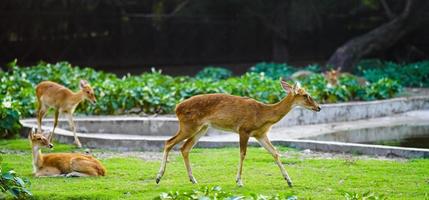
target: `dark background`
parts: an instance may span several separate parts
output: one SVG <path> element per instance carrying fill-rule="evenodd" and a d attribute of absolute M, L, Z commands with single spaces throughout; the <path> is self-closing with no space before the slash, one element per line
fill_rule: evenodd
<path fill-rule="evenodd" d="M 281 41 L 267 25 L 258 13 L 270 15 L 273 11 L 247 5 L 241 1 L 191 1 L 177 11 L 178 7 L 183 1 L 142 1 L 128 0 L 116 1 L 66 0 L 62 1 L 44 0 L 36 1 L 14 0 L 1 0 L 0 5 L 0 65 L 4 68 L 5 64 L 17 58 L 19 65 L 30 65 L 42 60 L 47 62 L 68 61 L 75 65 L 88 66 L 120 74 L 129 73 L 138 73 L 149 70 L 154 66 L 165 73 L 175 75 L 194 74 L 206 65 L 227 66 L 237 74 L 242 73 L 252 64 L 263 61 L 285 62 L 299 66 L 314 63 L 323 64 L 335 50 L 339 46 L 351 38 L 367 32 L 387 21 L 382 8 L 363 5 L 362 1 L 334 1 L 322 5 L 312 2 L 306 4 L 315 4 L 318 10 L 308 18 L 307 7 L 300 8 L 298 3 L 292 4 L 291 11 L 285 21 L 280 23 L 286 24 L 288 38 L 287 42 Z M 424 24 L 405 36 L 394 45 L 386 50 L 369 56 L 401 62 L 406 62 L 429 58 L 429 27 Z M 426 13 L 422 18 L 427 19 Z"/>

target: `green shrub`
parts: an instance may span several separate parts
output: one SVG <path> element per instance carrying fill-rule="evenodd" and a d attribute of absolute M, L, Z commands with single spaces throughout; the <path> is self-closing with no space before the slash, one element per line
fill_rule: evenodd
<path fill-rule="evenodd" d="M 359 63 L 358 66 L 359 73 L 363 75 L 368 81 L 372 82 L 376 82 L 383 78 L 389 78 L 398 81 L 401 85 L 409 87 L 429 87 L 429 61 L 425 61 L 407 64 L 400 64 L 391 62 L 387 62 L 378 60 L 367 60 Z"/>
<path fill-rule="evenodd" d="M 306 70 L 318 73 L 321 71 L 321 67 L 318 65 L 312 64 L 314 65 L 309 65 L 304 68 L 297 68 L 289 65 L 285 63 L 274 63 L 260 62 L 262 63 L 258 63 L 250 68 L 248 72 L 259 73 L 264 73 L 264 75 L 273 79 L 277 80 L 282 77 L 286 78 L 291 76 L 291 75 L 299 70 Z"/>
<path fill-rule="evenodd" d="M 259 194 L 253 194 L 249 196 L 239 195 L 233 194 L 229 192 L 223 191 L 220 186 L 209 187 L 205 186 L 198 190 L 189 191 L 185 192 L 177 191 L 165 193 L 161 193 L 159 196 L 154 198 L 156 200 L 245 200 L 243 199 L 250 200 L 297 200 L 298 198 L 293 195 L 284 195 L 266 196 Z"/>
<path fill-rule="evenodd" d="M 277 80 L 281 77 L 288 77 L 293 74 L 296 70 L 292 67 L 288 65 L 285 63 L 274 63 L 260 62 L 262 63 L 258 63 L 250 68 L 248 72 L 260 73 L 264 73 L 264 75 L 273 79 L 277 79 Z"/>
<path fill-rule="evenodd" d="M 204 79 L 221 80 L 226 79 L 231 77 L 232 76 L 232 72 L 229 70 L 225 68 L 209 66 L 207 67 L 197 73 L 195 77 L 198 79 Z"/>
<path fill-rule="evenodd" d="M 397 94 L 402 90 L 402 86 L 400 85 L 398 81 L 386 78 L 381 78 L 383 79 L 380 79 L 376 82 L 371 84 L 367 87 L 366 88 L 366 93 L 364 97 L 365 100 L 383 99 L 390 98 L 394 97 Z"/>
<path fill-rule="evenodd" d="M 15 171 L 9 169 L 3 170 L 3 168 L 7 168 L 2 164 L 2 160 L 0 156 L 0 190 L 3 194 L 7 192 L 15 198 L 18 199 L 26 199 L 32 197 L 31 193 L 27 188 L 30 184 L 29 180 L 25 178 L 21 178 L 17 175 Z M 0 199 L 5 197 L 0 195 Z"/>
<path fill-rule="evenodd" d="M 385 99 L 394 97 L 402 91 L 402 87 L 397 81 L 386 78 L 381 79 L 377 82 L 366 85 L 360 85 L 357 77 L 345 74 L 341 75 L 338 79 L 338 85 L 329 85 L 325 77 L 321 74 L 313 74 L 307 78 L 300 81 L 303 85 L 312 96 L 312 97 L 322 103 L 330 103 L 362 100 L 366 100 Z"/>
<path fill-rule="evenodd" d="M 383 200 L 388 199 L 383 195 L 379 195 L 368 191 L 361 194 L 354 192 L 344 192 L 344 196 L 346 200 Z"/>
<path fill-rule="evenodd" d="M 13 108 L 10 102 L 0 102 L 0 138 L 11 138 L 17 136 L 22 126 L 20 122 L 19 123 L 20 116 L 20 112 Z"/>
<path fill-rule="evenodd" d="M 265 73 L 247 73 L 241 76 L 215 81 L 210 78 L 195 78 L 184 76 L 172 77 L 155 70 L 151 72 L 136 76 L 128 75 L 120 78 L 113 74 L 101 72 L 88 68 L 72 67 L 69 63 L 62 62 L 54 64 L 41 63 L 32 67 L 20 67 L 13 65 L 8 72 L 0 73 L 0 79 L 3 83 L 0 87 L 0 100 L 11 102 L 12 108 L 20 112 L 21 116 L 26 117 L 35 116 L 35 86 L 43 80 L 49 80 L 57 82 L 76 91 L 80 80 L 87 79 L 93 87 L 97 98 L 97 104 L 94 105 L 84 102 L 77 108 L 77 112 L 86 114 L 103 115 L 135 113 L 172 113 L 176 104 L 183 100 L 195 95 L 210 93 L 224 93 L 253 98 L 266 103 L 274 103 L 283 98 L 286 94 L 280 87 L 279 80 L 273 78 Z M 364 100 L 390 98 L 400 91 L 400 85 L 388 79 L 374 83 L 366 88 L 359 86 L 356 76 L 343 75 L 339 77 L 339 84 L 335 86 L 329 86 L 323 75 L 319 74 L 314 74 L 300 81 L 317 101 L 330 103 L 354 100 Z M 307 67 L 313 70 L 318 70 L 317 65 Z M 287 69 L 294 71 L 293 67 Z M 384 86 L 381 84 L 389 84 Z"/>

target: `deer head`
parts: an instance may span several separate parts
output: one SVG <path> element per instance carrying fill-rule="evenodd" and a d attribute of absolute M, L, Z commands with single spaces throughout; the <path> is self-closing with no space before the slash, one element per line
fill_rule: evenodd
<path fill-rule="evenodd" d="M 46 137 L 41 133 L 35 131 L 34 128 L 30 131 L 30 132 L 28 137 L 30 141 L 30 143 L 34 148 L 34 146 L 41 147 L 53 148 L 53 144 L 51 143 L 50 142 L 50 138 L 48 137 Z"/>
<path fill-rule="evenodd" d="M 96 102 L 96 98 L 94 92 L 92 88 L 86 80 L 80 80 L 80 88 L 83 93 L 85 99 L 89 100 L 92 104 L 95 104 Z"/>
<path fill-rule="evenodd" d="M 332 69 L 330 70 L 325 72 L 324 75 L 330 85 L 331 84 L 333 86 L 338 84 L 338 79 L 341 73 L 341 67 L 340 67 L 336 69 Z"/>
<path fill-rule="evenodd" d="M 314 99 L 302 88 L 296 84 L 296 83 L 292 86 L 285 81 L 281 79 L 281 85 L 284 90 L 289 94 L 287 95 L 292 95 L 293 99 L 293 101 L 292 105 L 296 106 L 300 106 L 307 109 L 314 111 L 319 112 L 321 109 L 318 103 L 314 101 Z"/>

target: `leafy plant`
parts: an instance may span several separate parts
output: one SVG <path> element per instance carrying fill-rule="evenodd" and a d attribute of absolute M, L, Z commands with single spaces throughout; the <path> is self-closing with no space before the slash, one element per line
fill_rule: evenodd
<path fill-rule="evenodd" d="M 197 73 L 195 77 L 198 79 L 204 79 L 221 80 L 226 79 L 232 76 L 232 71 L 225 68 L 209 66 L 207 67 Z"/>
<path fill-rule="evenodd" d="M 17 110 L 12 108 L 12 106 L 10 102 L 4 101 L 6 102 L 0 102 L 0 138 L 10 138 L 18 135 L 20 130 L 22 126 L 19 120 L 20 118 L 20 114 Z"/>
<path fill-rule="evenodd" d="M 285 63 L 272 63 L 260 62 L 262 63 L 258 63 L 250 68 L 248 72 L 260 73 L 264 73 L 264 75 L 273 79 L 277 79 L 277 80 L 281 77 L 288 77 L 293 74 L 296 70 L 293 67 L 289 66 Z"/>
<path fill-rule="evenodd" d="M 0 189 L 2 193 L 6 193 L 7 192 L 17 199 L 26 199 L 32 197 L 31 193 L 27 188 L 30 184 L 29 180 L 25 178 L 21 178 L 17 175 L 15 171 L 11 170 L 2 170 L 3 166 L 1 164 L 0 169 Z M 0 156 L 0 164 L 2 160 Z"/>
<path fill-rule="evenodd" d="M 278 80 L 279 78 L 284 77 L 290 77 L 291 75 L 299 70 L 304 70 L 311 71 L 317 73 L 321 71 L 321 69 L 319 65 L 309 65 L 304 68 L 300 69 L 289 65 L 285 63 L 274 63 L 260 62 L 262 63 L 258 63 L 250 68 L 248 72 L 258 73 L 262 73 L 267 77 Z"/>
<path fill-rule="evenodd" d="M 381 79 L 380 79 L 376 82 L 371 84 L 367 87 L 366 88 L 366 92 L 364 98 L 366 100 L 382 99 L 391 98 L 395 96 L 397 94 L 402 90 L 402 86 L 400 85 L 398 81 L 392 80 L 387 78 L 383 78 Z"/>
<path fill-rule="evenodd" d="M 344 192 L 344 196 L 346 200 L 383 200 L 388 199 L 383 195 L 382 194 L 380 195 L 376 194 L 369 191 L 368 191 L 361 194 L 354 192 Z"/>
<path fill-rule="evenodd" d="M 211 187 L 205 186 L 198 190 L 194 190 L 189 192 L 181 192 L 177 191 L 165 193 L 162 193 L 157 197 L 153 199 L 160 200 L 245 200 L 243 199 L 250 200 L 297 200 L 298 198 L 293 195 L 283 196 L 279 195 L 271 196 L 266 196 L 259 194 L 253 194 L 249 196 L 235 195 L 229 192 L 223 191 L 221 187 L 217 186 Z"/>
<path fill-rule="evenodd" d="M 274 103 L 283 98 L 286 94 L 281 88 L 278 79 L 273 77 L 287 76 L 298 69 L 285 64 L 267 63 L 259 63 L 252 70 L 259 73 L 250 72 L 238 77 L 232 77 L 216 81 L 212 78 L 196 78 L 184 76 L 174 77 L 162 74 L 156 70 L 136 76 L 127 75 L 122 77 L 88 68 L 75 67 L 66 62 L 60 62 L 55 64 L 43 63 L 30 67 L 19 67 L 12 63 L 9 71 L 0 73 L 0 102 L 6 102 L 23 117 L 35 116 L 36 101 L 34 89 L 38 83 L 44 80 L 50 80 L 60 83 L 73 90 L 78 90 L 78 84 L 81 79 L 87 79 L 93 87 L 97 98 L 97 104 L 93 105 L 83 101 L 77 109 L 78 113 L 98 115 L 110 115 L 134 113 L 172 113 L 176 104 L 185 99 L 198 94 L 215 93 L 225 93 L 234 95 L 250 97 L 266 103 Z M 400 90 L 400 85 L 388 79 L 376 82 L 367 87 L 358 86 L 356 77 L 344 75 L 339 77 L 339 85 L 329 86 L 323 75 L 316 73 L 301 80 L 302 84 L 317 101 L 330 103 L 355 100 L 367 100 L 389 98 L 396 95 Z M 226 77 L 227 71 L 216 74 L 215 78 Z M 320 69 L 316 64 L 306 68 L 316 71 Z M 214 71 L 222 71 L 217 69 Z"/>
<path fill-rule="evenodd" d="M 368 81 L 372 82 L 376 82 L 383 78 L 389 78 L 399 82 L 399 84 L 410 87 L 429 87 L 429 61 L 425 61 L 407 64 L 400 64 L 391 62 L 387 62 L 379 60 L 368 60 L 358 63 L 358 73 L 362 74 Z"/>

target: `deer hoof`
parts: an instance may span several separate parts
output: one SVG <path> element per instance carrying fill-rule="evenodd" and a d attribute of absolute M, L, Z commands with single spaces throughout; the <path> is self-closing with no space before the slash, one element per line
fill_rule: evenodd
<path fill-rule="evenodd" d="M 157 177 L 156 180 L 156 184 L 160 184 L 159 183 L 161 179 L 161 177 Z"/>
<path fill-rule="evenodd" d="M 75 140 L 77 141 L 74 142 L 78 148 L 82 148 L 82 146 L 80 142 L 80 141 Z"/>
<path fill-rule="evenodd" d="M 243 187 L 243 184 L 241 179 L 237 179 L 236 182 L 238 187 Z"/>
<path fill-rule="evenodd" d="M 192 184 L 197 184 L 197 183 L 196 179 L 192 176 L 190 178 L 190 182 L 194 183 Z"/>
<path fill-rule="evenodd" d="M 289 187 L 293 187 L 293 185 L 291 181 L 287 179 L 286 180 Z"/>

